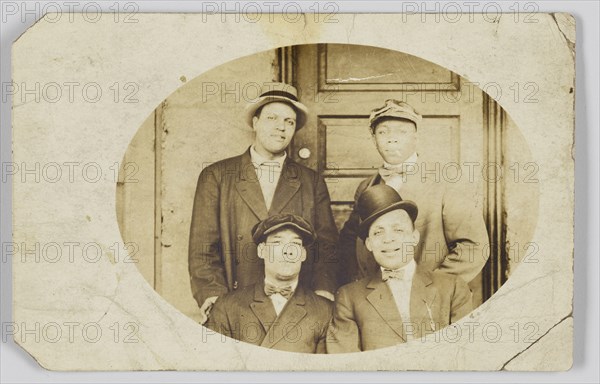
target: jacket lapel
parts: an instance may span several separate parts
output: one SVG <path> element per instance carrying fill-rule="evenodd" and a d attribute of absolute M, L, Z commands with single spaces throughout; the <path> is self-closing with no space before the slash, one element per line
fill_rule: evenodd
<path fill-rule="evenodd" d="M 435 332 L 440 325 L 435 323 L 439 310 L 434 304 L 435 299 L 437 295 L 437 291 L 432 284 L 432 280 L 429 271 L 419 271 L 418 268 L 413 278 L 413 282 L 411 292 L 411 299 L 410 303 L 411 319 L 412 323 L 416 324 L 417 328 L 423 331 L 427 330 Z"/>
<path fill-rule="evenodd" d="M 277 316 L 273 305 L 271 301 L 268 296 L 264 292 L 264 282 L 255 284 L 254 301 L 250 305 L 251 310 L 260 322 L 264 330 L 265 334 L 269 332 L 271 327 Z"/>
<path fill-rule="evenodd" d="M 249 207 L 259 220 L 264 220 L 267 216 L 267 210 L 262 191 L 258 179 L 254 170 L 254 166 L 251 161 L 249 149 L 241 158 L 240 169 L 236 170 L 240 176 L 240 180 L 234 184 L 236 189 L 243 200 Z"/>
<path fill-rule="evenodd" d="M 269 215 L 280 213 L 283 209 L 298 191 L 301 185 L 299 172 L 300 172 L 299 166 L 287 157 L 283 165 L 282 171 L 277 185 L 275 191 L 269 212 Z"/>
<path fill-rule="evenodd" d="M 380 270 L 371 280 L 367 286 L 367 288 L 373 290 L 367 296 L 367 300 L 371 303 L 377 312 L 381 317 L 402 339 L 402 340 L 406 341 L 406 336 L 403 329 L 403 321 L 397 307 L 396 303 L 390 290 L 386 283 L 382 281 Z"/>
<path fill-rule="evenodd" d="M 371 176 L 370 176 L 369 180 L 367 184 L 367 188 L 368 188 L 381 182 L 381 178 L 379 174 L 380 173 L 377 173 Z"/>
<path fill-rule="evenodd" d="M 295 292 L 286 304 L 279 316 L 275 319 L 275 324 L 271 326 L 261 345 L 264 347 L 271 348 L 287 335 L 288 333 L 292 333 L 291 340 L 296 340 L 298 332 L 301 332 L 300 328 L 296 325 L 308 314 L 305 308 L 305 292 L 301 285 L 298 285 Z"/>

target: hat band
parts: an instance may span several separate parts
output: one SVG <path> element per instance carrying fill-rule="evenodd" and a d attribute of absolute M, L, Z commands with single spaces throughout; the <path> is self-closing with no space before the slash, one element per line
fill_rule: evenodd
<path fill-rule="evenodd" d="M 285 97 L 297 102 L 298 98 L 292 94 L 284 91 L 280 91 L 274 90 L 273 91 L 269 91 L 262 94 L 260 97 L 276 96 Z"/>

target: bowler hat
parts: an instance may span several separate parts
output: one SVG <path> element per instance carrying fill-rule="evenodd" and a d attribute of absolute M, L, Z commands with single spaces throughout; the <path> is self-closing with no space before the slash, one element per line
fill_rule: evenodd
<path fill-rule="evenodd" d="M 291 106 L 296 111 L 296 128 L 297 130 L 301 128 L 305 125 L 307 119 L 308 109 L 305 105 L 299 102 L 297 89 L 291 85 L 283 83 L 267 83 L 269 84 L 264 86 L 258 99 L 255 101 L 248 104 L 245 109 L 245 120 L 249 127 L 253 127 L 253 118 L 255 115 L 257 110 L 267 104 L 274 102 L 282 102 Z"/>
<path fill-rule="evenodd" d="M 418 214 L 418 210 L 417 206 L 414 202 L 407 200 L 402 200 L 401 196 L 390 186 L 383 184 L 379 184 L 368 188 L 361 194 L 357 202 L 356 209 L 361 220 L 359 227 L 359 237 L 364 240 L 368 237 L 369 228 L 376 219 L 388 212 L 398 209 L 405 210 L 414 224 Z"/>
<path fill-rule="evenodd" d="M 383 106 L 372 110 L 369 119 L 369 125 L 373 131 L 378 123 L 384 119 L 398 119 L 411 121 L 418 127 L 422 119 L 421 115 L 416 112 L 414 108 L 405 102 L 392 99 L 388 99 Z"/>
<path fill-rule="evenodd" d="M 258 244 L 265 241 L 267 236 L 277 230 L 288 227 L 294 229 L 303 239 L 303 246 L 311 245 L 316 239 L 317 236 L 311 224 L 301 216 L 290 214 L 278 214 L 269 217 L 262 221 L 256 224 L 252 230 L 252 237 L 255 243 Z"/>

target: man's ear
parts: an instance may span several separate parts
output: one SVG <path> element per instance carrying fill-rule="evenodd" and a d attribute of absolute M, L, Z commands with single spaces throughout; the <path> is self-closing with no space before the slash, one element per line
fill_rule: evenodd
<path fill-rule="evenodd" d="M 367 237 L 365 240 L 365 245 L 367 249 L 371 252 L 372 252 L 371 241 L 370 237 Z"/>
<path fill-rule="evenodd" d="M 375 132 L 372 128 L 371 133 L 371 139 L 376 148 L 377 148 L 377 142 L 375 136 Z"/>
<path fill-rule="evenodd" d="M 265 242 L 262 242 L 258 244 L 257 249 L 257 256 L 261 259 L 265 259 L 266 254 L 265 256 L 264 252 L 267 252 L 267 248 Z"/>
<path fill-rule="evenodd" d="M 256 131 L 256 125 L 259 118 L 256 116 L 255 115 L 252 119 L 253 127 L 253 131 Z"/>
<path fill-rule="evenodd" d="M 414 246 L 416 247 L 418 244 L 420 240 L 420 234 L 419 230 L 415 227 L 413 231 L 413 238 Z"/>
<path fill-rule="evenodd" d="M 301 260 L 299 261 L 304 262 L 306 260 L 307 256 L 307 251 L 305 247 L 303 246 L 300 247 L 301 251 Z"/>

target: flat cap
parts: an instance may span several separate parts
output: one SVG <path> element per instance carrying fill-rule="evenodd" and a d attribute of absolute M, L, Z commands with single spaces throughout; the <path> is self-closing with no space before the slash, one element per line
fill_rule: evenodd
<path fill-rule="evenodd" d="M 369 119 L 369 124 L 372 130 L 374 129 L 378 122 L 385 118 L 386 119 L 392 118 L 406 120 L 413 122 L 418 127 L 422 119 L 421 115 L 415 111 L 415 109 L 407 103 L 393 99 L 389 99 L 385 101 L 384 106 L 372 110 Z"/>
<path fill-rule="evenodd" d="M 306 247 L 310 245 L 315 241 L 317 236 L 312 225 L 302 217 L 294 214 L 285 213 L 271 216 L 260 222 L 255 225 L 252 231 L 252 237 L 255 243 L 258 244 L 265 241 L 266 237 L 270 234 L 279 229 L 288 228 L 295 230 L 303 239 L 303 246 Z"/>

